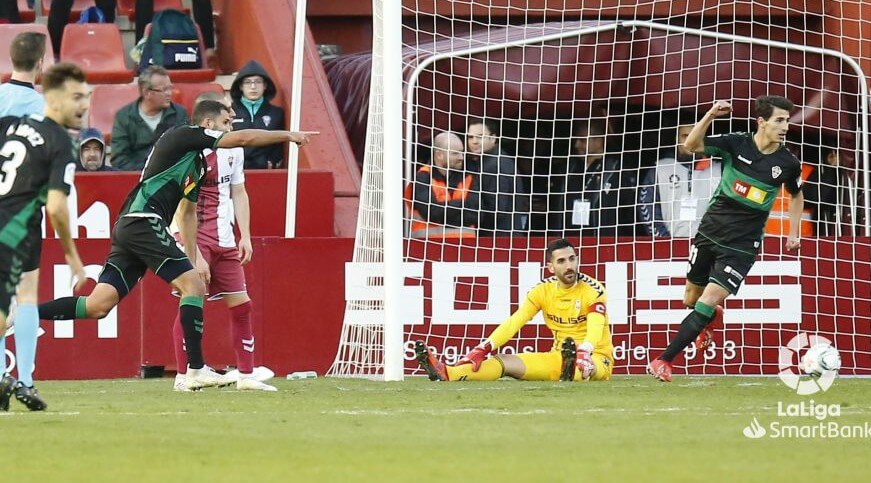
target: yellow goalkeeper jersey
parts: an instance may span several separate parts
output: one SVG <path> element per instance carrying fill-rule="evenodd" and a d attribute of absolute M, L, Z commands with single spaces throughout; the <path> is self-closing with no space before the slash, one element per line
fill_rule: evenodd
<path fill-rule="evenodd" d="M 511 317 L 494 330 L 489 339 L 496 347 L 500 347 L 516 335 L 520 328 L 530 321 L 538 311 L 542 311 L 547 327 L 553 332 L 554 338 L 553 350 L 559 350 L 565 337 L 572 337 L 578 345 L 588 341 L 594 348 L 593 352 L 612 358 L 613 348 L 606 307 L 606 296 L 604 287 L 599 281 L 579 272 L 576 284 L 568 289 L 561 288 L 557 277 L 552 277 L 543 281 L 530 290 L 518 309 Z"/>

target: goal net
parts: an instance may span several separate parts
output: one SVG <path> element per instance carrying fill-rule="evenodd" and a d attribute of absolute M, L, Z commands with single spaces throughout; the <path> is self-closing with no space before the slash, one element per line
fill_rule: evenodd
<path fill-rule="evenodd" d="M 544 248 L 549 240 L 565 236 L 579 245 L 581 271 L 605 283 L 615 352 L 614 374 L 642 374 L 649 357 L 659 355 L 688 311 L 683 305 L 684 279 L 693 234 L 720 177 L 720 159 L 685 154 L 677 147 L 686 131 L 719 99 L 732 102 L 733 114 L 715 121 L 707 134 L 756 131 L 754 100 L 759 95 L 784 95 L 796 104 L 786 144 L 803 162 L 805 204 L 800 252 L 786 252 L 788 196 L 784 193 L 775 201 L 757 261 L 739 292 L 725 303 L 725 328 L 715 335 L 714 345 L 702 353 L 689 348 L 676 360 L 677 370 L 693 374 L 778 374 L 780 347 L 800 348 L 809 335 L 824 337 L 840 350 L 844 374 L 871 375 L 871 249 L 868 211 L 868 77 L 871 59 L 861 48 L 869 11 L 859 0 L 831 2 L 740 1 L 634 1 L 555 2 L 540 0 L 405 1 L 399 20 L 379 24 L 384 7 L 376 0 L 372 65 L 376 73 L 383 29 L 402 29 L 403 92 L 383 91 L 378 76 L 371 76 L 367 141 L 355 254 L 346 271 L 346 314 L 332 375 L 380 377 L 389 356 L 396 356 L 406 375 L 419 374 L 411 348 L 414 340 L 425 340 L 447 363 L 456 361 L 510 315 L 531 287 L 544 278 Z M 447 178 L 444 189 L 425 206 L 413 203 L 421 169 L 433 171 L 437 159 L 459 158 L 463 168 Z M 552 336 L 539 315 L 499 351 L 508 353 L 551 350 Z M 403 203 L 402 253 L 384 253 L 384 209 Z M 395 304 L 403 332 L 401 354 L 384 354 L 384 300 Z M 384 261 L 401 259 L 403 277 L 397 290 L 384 291 Z M 382 105 L 402 103 L 402 132 L 385 132 Z M 387 189 L 380 181 L 384 170 L 402 170 L 406 189 Z M 402 142 L 403 160 L 384 159 L 381 147 L 384 142 Z"/>

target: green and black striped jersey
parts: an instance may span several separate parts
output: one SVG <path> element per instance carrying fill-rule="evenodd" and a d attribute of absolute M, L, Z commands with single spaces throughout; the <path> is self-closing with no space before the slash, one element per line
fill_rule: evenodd
<path fill-rule="evenodd" d="M 182 198 L 195 203 L 198 197 L 200 183 L 205 175 L 206 166 L 201 151 L 207 148 L 215 149 L 224 132 L 189 125 L 175 127 L 164 133 L 157 141 L 148 156 L 139 182 L 128 196 L 121 210 L 121 216 L 158 216 L 170 223 Z"/>
<path fill-rule="evenodd" d="M 5 117 L 0 120 L 0 244 L 16 249 L 27 237 L 41 237 L 42 209 L 46 202 L 48 190 L 59 190 L 69 194 L 75 175 L 72 140 L 66 129 L 52 120 L 39 115 L 20 117 Z"/>
<path fill-rule="evenodd" d="M 705 137 L 705 154 L 722 159 L 722 177 L 699 227 L 698 232 L 716 243 L 732 249 L 756 255 L 760 246 L 769 213 L 782 185 L 792 194 L 797 194 L 801 189 L 801 162 L 783 146 L 773 153 L 765 155 L 759 151 L 750 133 L 725 134 Z"/>

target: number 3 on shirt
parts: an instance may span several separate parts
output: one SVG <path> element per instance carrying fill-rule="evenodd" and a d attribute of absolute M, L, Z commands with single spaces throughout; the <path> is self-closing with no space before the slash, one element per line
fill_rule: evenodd
<path fill-rule="evenodd" d="M 20 141 L 12 140 L 5 143 L 0 151 L 0 172 L 2 172 L 2 180 L 0 180 L 0 196 L 7 195 L 12 188 L 17 174 L 18 169 L 24 161 L 26 154 L 26 146 Z"/>

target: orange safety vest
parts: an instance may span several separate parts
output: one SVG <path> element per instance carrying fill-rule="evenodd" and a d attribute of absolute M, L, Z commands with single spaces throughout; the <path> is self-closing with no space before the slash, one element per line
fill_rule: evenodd
<path fill-rule="evenodd" d="M 473 238 L 477 235 L 474 227 L 452 227 L 431 223 L 422 216 L 418 211 L 413 209 L 413 202 L 414 192 L 413 187 L 414 181 L 405 186 L 405 203 L 408 210 L 411 214 L 411 226 L 410 237 L 434 239 L 443 238 Z M 431 192 L 436 202 L 444 204 L 450 201 L 464 200 L 469 196 L 474 179 L 472 175 L 467 175 L 458 187 L 449 187 L 446 183 L 431 176 Z M 429 165 L 419 169 L 418 173 L 422 172 L 427 173 L 431 172 Z"/>
<path fill-rule="evenodd" d="M 790 196 L 782 185 L 778 196 L 774 202 L 768 219 L 765 228 L 765 233 L 771 235 L 787 236 L 789 233 L 789 208 Z M 802 214 L 801 221 L 800 233 L 802 237 L 813 235 L 813 223 L 811 209 L 805 209 Z M 813 166 L 806 163 L 802 163 L 802 179 L 805 183 L 813 170 Z"/>

